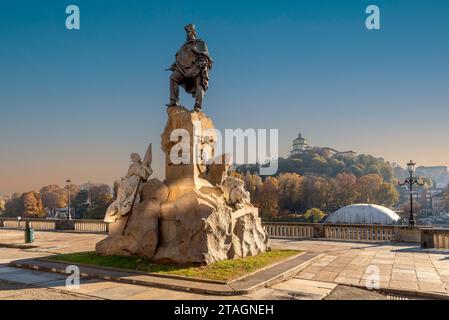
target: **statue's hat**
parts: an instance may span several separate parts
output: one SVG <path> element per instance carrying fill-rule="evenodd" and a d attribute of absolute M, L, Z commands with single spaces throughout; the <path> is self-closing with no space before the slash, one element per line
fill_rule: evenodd
<path fill-rule="evenodd" d="M 185 31 L 187 31 L 191 29 L 195 30 L 195 25 L 193 24 L 189 24 L 184 27 Z"/>

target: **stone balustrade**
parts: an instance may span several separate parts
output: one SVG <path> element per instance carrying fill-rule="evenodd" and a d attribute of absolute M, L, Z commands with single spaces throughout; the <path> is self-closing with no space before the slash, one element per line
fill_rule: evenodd
<path fill-rule="evenodd" d="M 401 233 L 400 231 L 402 227 L 398 227 L 385 225 L 355 225 L 333 224 L 305 223 L 301 223 L 291 222 L 287 223 L 275 222 L 267 222 L 262 224 L 271 238 L 300 239 L 319 238 L 333 240 L 340 240 L 368 242 L 393 242 Z"/>
<path fill-rule="evenodd" d="M 91 233 L 108 233 L 108 223 L 101 220 L 73 219 L 74 220 L 56 219 L 49 219 L 27 218 L 20 219 L 20 220 L 12 218 L 0 218 L 0 228 L 24 229 L 29 222 L 30 227 L 36 230 L 49 231 L 57 230 L 64 231 L 73 231 Z"/>
<path fill-rule="evenodd" d="M 288 223 L 263 223 L 263 225 L 270 238 L 283 238 L 302 239 L 313 238 L 314 233 L 314 229 L 313 224 Z"/>
<path fill-rule="evenodd" d="M 437 248 L 443 248 L 448 249 L 449 247 L 449 231 L 447 230 L 439 230 L 434 233 L 434 247 Z"/>
<path fill-rule="evenodd" d="M 74 227 L 76 231 L 86 232 L 90 232 L 107 233 L 108 231 L 108 223 L 104 222 L 105 221 L 87 220 L 75 220 Z"/>
<path fill-rule="evenodd" d="M 30 221 L 30 227 L 36 230 L 55 230 L 56 226 L 56 222 L 51 220 L 43 220 L 39 221 Z"/>
<path fill-rule="evenodd" d="M 422 227 L 411 228 L 403 226 L 379 225 L 356 225 L 312 223 L 284 222 L 264 222 L 263 225 L 269 236 L 274 239 L 323 239 L 344 241 L 361 242 L 421 242 L 421 245 L 426 248 L 442 248 L 449 249 L 449 229 Z M 101 220 L 97 220 L 75 219 L 71 220 L 55 219 L 43 219 L 25 218 L 20 220 L 12 218 L 0 218 L 0 228 L 21 229 L 25 229 L 28 222 L 34 230 L 50 231 L 54 230 L 63 231 L 72 231 L 90 233 L 109 233 L 109 224 Z"/>
<path fill-rule="evenodd" d="M 324 225 L 324 238 L 331 239 L 340 240 L 363 241 L 393 242 L 395 233 L 393 226 L 386 226 L 364 225 L 342 225 L 344 226 L 336 225 Z"/>
<path fill-rule="evenodd" d="M 449 229 L 433 228 L 424 228 L 420 231 L 422 232 L 421 241 L 421 246 L 425 248 L 434 248 L 449 249 Z"/>
<path fill-rule="evenodd" d="M 13 221 L 12 219 L 10 220 L 2 219 L 2 223 L 0 226 L 5 228 L 20 229 L 24 229 L 26 225 L 26 221 L 14 219 Z"/>

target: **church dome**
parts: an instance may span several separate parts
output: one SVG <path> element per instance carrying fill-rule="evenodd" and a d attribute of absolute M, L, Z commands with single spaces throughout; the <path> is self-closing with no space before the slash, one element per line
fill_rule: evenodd
<path fill-rule="evenodd" d="M 297 138 L 293 140 L 294 144 L 296 142 L 301 142 L 306 141 L 306 139 L 302 137 L 302 135 L 303 134 L 299 133 Z"/>
<path fill-rule="evenodd" d="M 401 218 L 393 211 L 385 207 L 379 205 L 369 204 L 354 204 L 341 208 L 328 216 L 324 223 L 349 224 L 372 224 L 389 225 L 396 224 Z"/>

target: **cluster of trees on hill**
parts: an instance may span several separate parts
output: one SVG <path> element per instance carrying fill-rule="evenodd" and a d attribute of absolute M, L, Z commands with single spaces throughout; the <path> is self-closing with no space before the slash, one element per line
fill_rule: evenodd
<path fill-rule="evenodd" d="M 41 188 L 39 192 L 31 191 L 20 194 L 16 193 L 4 201 L 3 215 L 9 217 L 33 217 L 37 218 L 41 217 L 54 216 L 58 209 L 67 208 L 68 196 L 68 192 L 67 188 L 62 188 L 57 185 L 50 185 Z M 89 187 L 89 189 L 74 185 L 70 185 L 70 197 L 72 214 L 78 217 L 88 219 L 98 219 L 103 218 L 107 208 L 113 200 L 113 194 L 111 189 L 108 185 L 102 184 L 96 184 Z"/>
<path fill-rule="evenodd" d="M 397 204 L 399 199 L 399 194 L 395 185 L 384 180 L 380 174 L 368 174 L 358 177 L 351 173 L 340 173 L 333 177 L 324 177 L 311 174 L 301 175 L 294 173 L 282 173 L 277 176 L 270 176 L 263 179 L 255 173 L 247 172 L 244 174 L 235 173 L 245 181 L 246 188 L 250 192 L 252 204 L 259 207 L 264 218 L 277 218 L 295 213 L 305 213 L 313 209 L 316 214 L 318 209 L 323 213 L 330 213 L 344 206 L 356 203 L 369 203 L 383 205 L 387 207 L 391 207 Z M 316 220 L 316 215 L 312 215 L 312 220 Z"/>
<path fill-rule="evenodd" d="M 335 177 L 341 173 L 353 174 L 357 179 L 365 175 L 374 174 L 378 175 L 386 182 L 393 183 L 395 178 L 391 164 L 383 159 L 368 155 L 362 154 L 354 157 L 343 155 L 338 155 L 330 156 L 318 149 L 311 149 L 293 157 L 287 158 L 278 158 L 278 174 L 285 173 L 296 173 L 300 175 L 312 174 L 317 176 L 328 177 Z M 242 165 L 237 168 L 237 171 L 245 173 L 247 171 L 254 173 L 258 173 L 258 165 Z"/>
<path fill-rule="evenodd" d="M 323 217 L 325 213 L 330 213 L 344 206 L 356 203 L 369 203 L 392 207 L 397 205 L 400 200 L 392 165 L 383 159 L 368 155 L 333 155 L 326 153 L 325 149 L 313 148 L 293 157 L 278 159 L 278 175 L 261 178 L 258 174 L 258 165 L 241 165 L 236 170 L 245 182 L 247 188 L 250 192 L 253 203 L 258 206 L 265 218 L 277 218 L 287 216 L 296 213 L 304 214 L 306 220 L 316 221 Z"/>

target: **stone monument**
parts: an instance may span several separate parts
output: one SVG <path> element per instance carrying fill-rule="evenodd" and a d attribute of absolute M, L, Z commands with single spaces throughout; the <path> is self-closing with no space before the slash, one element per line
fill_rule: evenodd
<path fill-rule="evenodd" d="M 151 144 L 142 162 L 138 154 L 131 155 L 132 163 L 125 177 L 121 180 L 118 190 L 117 198 L 107 211 L 105 221 L 110 222 L 110 235 L 96 245 L 96 251 L 101 254 L 112 255 L 142 256 L 154 261 L 178 263 L 193 263 L 208 264 L 220 260 L 252 256 L 269 250 L 269 239 L 261 224 L 258 211 L 251 203 L 249 193 L 245 190 L 243 181 L 227 174 L 230 167 L 229 155 L 215 155 L 217 137 L 213 121 L 201 111 L 203 94 L 207 88 L 208 72 L 212 63 L 203 40 L 197 40 L 194 25 L 185 26 L 188 40 L 177 54 L 170 82 L 170 103 L 167 109 L 168 118 L 165 129 L 161 137 L 161 148 L 165 155 L 165 170 L 166 178 L 164 182 L 151 178 Z M 195 95 L 195 111 L 190 111 L 179 104 L 178 89 L 179 84 Z"/>

